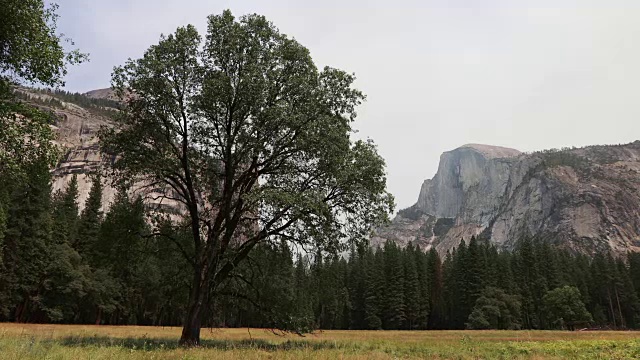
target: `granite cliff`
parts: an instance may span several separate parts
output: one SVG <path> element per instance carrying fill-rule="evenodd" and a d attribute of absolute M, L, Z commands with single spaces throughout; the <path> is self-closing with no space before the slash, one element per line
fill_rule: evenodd
<path fill-rule="evenodd" d="M 100 151 L 96 135 L 101 126 L 110 126 L 117 111 L 115 98 L 111 89 L 104 89 L 94 90 L 84 94 L 75 94 L 26 88 L 17 88 L 17 93 L 22 99 L 54 115 L 55 121 L 52 125 L 56 135 L 56 142 L 59 146 L 62 153 L 62 157 L 52 172 L 53 178 L 52 188 L 53 192 L 65 188 L 73 176 L 77 176 L 79 193 L 78 201 L 79 209 L 83 209 L 91 187 L 93 173 L 106 169 L 112 158 Z M 179 207 L 176 202 L 161 198 L 155 190 L 136 184 L 130 192 L 135 196 L 139 195 L 143 196 L 148 207 L 159 208 L 169 213 L 180 213 Z M 111 186 L 109 179 L 103 179 L 104 186 L 102 203 L 104 208 L 108 208 L 115 197 L 117 190 Z"/>
<path fill-rule="evenodd" d="M 404 245 L 410 240 L 425 249 L 433 247 L 442 254 L 458 245 L 461 240 L 474 236 L 486 239 L 505 250 L 512 249 L 520 238 L 527 236 L 545 239 L 578 252 L 590 254 L 607 250 L 619 254 L 629 251 L 640 251 L 640 140 L 630 144 L 551 150 L 526 154 L 513 149 L 485 145 L 469 144 L 442 154 L 437 172 L 433 178 L 423 182 L 416 204 L 400 211 L 389 226 L 378 230 L 371 241 L 375 245 L 389 239 Z"/>
<path fill-rule="evenodd" d="M 612 251 L 619 254 L 629 251 L 640 251 L 640 140 L 629 144 L 542 151 L 528 154 L 509 148 L 475 144 L 468 144 L 442 154 L 437 172 L 433 178 L 423 182 L 415 205 L 399 211 L 389 226 L 377 230 L 372 240 L 373 246 L 389 239 L 403 245 L 411 241 L 425 249 L 433 247 L 443 254 L 471 236 L 487 239 L 503 249 L 510 250 L 523 235 L 544 238 L 565 247 L 588 254 L 601 251 Z M 83 95 L 63 96 L 50 92 L 19 88 L 19 92 L 29 101 L 55 114 L 56 140 L 64 154 L 54 170 L 53 190 L 63 189 L 74 174 L 79 178 L 79 207 L 83 207 L 91 185 L 91 173 L 104 168 L 112 159 L 99 151 L 95 132 L 102 126 L 109 126 L 115 110 L 111 108 L 114 97 L 109 89 L 94 90 Z M 147 205 L 172 213 L 180 213 L 178 205 L 159 198 L 153 189 L 143 189 L 139 186 L 131 190 L 147 197 Z M 108 208 L 117 191 L 109 186 L 107 178 L 102 203 Z"/>

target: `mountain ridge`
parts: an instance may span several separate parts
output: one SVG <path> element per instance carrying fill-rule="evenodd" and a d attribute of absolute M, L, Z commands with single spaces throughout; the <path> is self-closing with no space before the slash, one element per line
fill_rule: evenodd
<path fill-rule="evenodd" d="M 20 87 L 15 90 L 21 94 L 21 99 L 51 113 L 55 120 L 51 127 L 56 134 L 54 142 L 60 147 L 62 155 L 52 172 L 52 192 L 65 189 L 73 176 L 76 176 L 78 185 L 78 208 L 82 210 L 88 197 L 94 175 L 108 168 L 113 159 L 110 155 L 103 153 L 99 146 L 97 135 L 99 129 L 104 126 L 110 126 L 113 122 L 113 118 L 117 113 L 118 102 L 110 88 L 93 90 L 83 94 L 52 90 Z M 147 187 L 140 183 L 135 183 L 129 191 L 130 195 L 143 197 L 147 208 L 159 209 L 168 214 L 176 214 L 180 212 L 180 205 L 177 201 L 167 199 L 155 189 Z M 103 210 L 108 209 L 116 196 L 117 190 L 108 179 L 103 178 L 103 187 L 102 206 Z"/>
<path fill-rule="evenodd" d="M 467 144 L 442 154 L 435 177 L 423 181 L 417 201 L 413 206 L 399 211 L 389 226 L 377 230 L 371 241 L 374 246 L 390 239 L 405 246 L 410 240 L 425 249 L 433 247 L 443 254 L 457 246 L 461 240 L 473 236 L 485 238 L 505 250 L 513 249 L 519 239 L 525 236 L 547 239 L 556 244 L 581 253 L 592 254 L 601 251 L 610 251 L 616 254 L 640 250 L 640 141 L 622 145 L 598 145 L 579 148 L 555 149 L 522 154 L 518 150 L 479 144 Z"/>
<path fill-rule="evenodd" d="M 423 182 L 416 203 L 407 209 L 400 210 L 389 226 L 378 229 L 370 241 L 375 246 L 389 239 L 405 246 L 410 240 L 426 250 L 433 247 L 443 254 L 457 246 L 461 240 L 473 236 L 485 238 L 502 249 L 513 249 L 518 239 L 524 236 L 544 238 L 575 251 L 590 254 L 600 251 L 611 251 L 616 254 L 640 250 L 640 141 L 622 145 L 597 145 L 580 148 L 555 149 L 528 153 L 505 147 L 480 144 L 466 144 L 441 154 L 437 174 Z M 54 113 L 57 120 L 52 126 L 57 135 L 56 143 L 62 147 L 64 155 L 53 171 L 53 191 L 64 188 L 74 174 L 78 177 L 79 193 L 78 203 L 82 209 L 91 185 L 91 174 L 105 167 L 111 159 L 100 152 L 95 133 L 102 126 L 109 126 L 113 112 L 100 110 L 108 109 L 113 95 L 111 89 L 99 89 L 80 95 L 102 101 L 108 107 L 103 109 L 98 105 L 84 106 L 85 98 L 78 101 L 72 96 L 57 97 L 55 93 L 32 89 L 20 89 L 36 103 Z M 106 183 L 102 202 L 106 209 L 115 196 L 116 190 Z M 147 206 L 157 206 L 175 213 L 179 210 L 176 204 L 148 202 Z M 52 97 L 60 101 L 49 102 Z"/>

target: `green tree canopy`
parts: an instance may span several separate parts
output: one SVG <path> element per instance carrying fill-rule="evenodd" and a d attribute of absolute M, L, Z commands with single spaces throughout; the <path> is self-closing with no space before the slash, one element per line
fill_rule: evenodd
<path fill-rule="evenodd" d="M 305 47 L 286 36 L 262 16 L 250 15 L 236 19 L 229 11 L 208 17 L 208 29 L 204 41 L 193 26 L 182 27 L 147 50 L 142 58 L 115 69 L 112 86 L 127 103 L 115 126 L 100 133 L 104 151 L 117 155 L 113 170 L 117 179 L 142 182 L 163 191 L 166 197 L 181 204 L 188 213 L 193 239 L 192 249 L 184 249 L 183 254 L 193 266 L 193 284 L 182 337 L 182 344 L 199 344 L 201 308 L 215 295 L 216 288 L 227 279 L 257 244 L 268 240 L 279 239 L 332 252 L 346 249 L 346 241 L 364 241 L 373 226 L 386 220 L 394 200 L 386 190 L 385 164 L 372 141 L 352 141 L 351 136 L 356 107 L 364 100 L 364 95 L 352 87 L 355 76 L 333 68 L 317 69 Z"/>
<path fill-rule="evenodd" d="M 589 323 L 593 321 L 591 314 L 586 309 L 579 291 L 576 287 L 570 286 L 565 286 L 560 288 L 556 288 L 546 293 L 543 298 L 543 306 L 546 311 L 547 319 L 552 327 L 564 329 L 567 328 L 573 330 L 576 325 Z"/>
<path fill-rule="evenodd" d="M 63 85 L 63 79 L 67 72 L 67 64 L 76 64 L 86 59 L 86 55 L 76 50 L 67 51 L 62 44 L 66 41 L 71 43 L 71 39 L 63 39 L 61 35 L 57 33 L 57 4 L 46 6 L 43 0 L 0 0 L 0 44 L 0 71 L 4 81 L 10 80 L 44 84 L 50 86 Z"/>
<path fill-rule="evenodd" d="M 519 329 L 521 325 L 520 318 L 521 308 L 521 304 L 517 297 L 506 293 L 501 289 L 493 287 L 486 287 L 481 293 L 480 297 L 476 301 L 473 310 L 469 316 L 466 326 L 469 329 L 499 329 L 508 330 Z"/>
<path fill-rule="evenodd" d="M 19 173 L 29 164 L 45 159 L 52 166 L 56 157 L 55 147 L 51 142 L 54 133 L 50 130 L 51 117 L 33 108 L 13 100 L 13 84 L 26 82 L 51 86 L 63 85 L 63 79 L 66 74 L 68 65 L 80 63 L 88 57 L 76 50 L 66 51 L 63 45 L 65 40 L 57 32 L 57 4 L 46 6 L 43 0 L 0 0 L 0 75 L 0 176 L 5 177 Z"/>

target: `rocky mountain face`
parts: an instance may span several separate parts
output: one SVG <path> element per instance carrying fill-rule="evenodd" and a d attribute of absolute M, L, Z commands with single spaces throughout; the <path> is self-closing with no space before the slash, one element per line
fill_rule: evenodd
<path fill-rule="evenodd" d="M 83 208 L 91 187 L 91 175 L 102 168 L 104 163 L 110 160 L 99 151 L 97 140 L 95 136 L 100 127 L 111 123 L 109 118 L 76 103 L 65 100 L 55 92 L 39 91 L 27 88 L 17 88 L 17 93 L 25 100 L 46 111 L 53 113 L 56 120 L 52 127 L 56 135 L 55 141 L 62 152 L 62 156 L 53 172 L 53 179 L 52 188 L 53 192 L 66 188 L 73 175 L 77 175 L 79 192 L 78 205 Z M 112 202 L 117 191 L 108 185 L 103 192 L 103 204 L 108 204 Z"/>
<path fill-rule="evenodd" d="M 18 88 L 22 98 L 45 110 L 53 113 L 56 120 L 52 127 L 56 134 L 56 142 L 60 147 L 63 155 L 52 173 L 53 177 L 52 189 L 54 193 L 66 188 L 73 175 L 77 176 L 79 193 L 78 202 L 79 208 L 83 209 L 92 184 L 92 176 L 98 171 L 105 169 L 113 159 L 100 151 L 96 135 L 101 126 L 109 126 L 113 121 L 110 116 L 115 113 L 105 110 L 116 110 L 108 107 L 115 98 L 111 89 L 102 89 L 91 91 L 83 95 L 75 94 L 62 94 L 54 92 L 39 91 L 27 88 Z M 147 206 L 164 209 L 167 213 L 179 213 L 178 204 L 173 201 L 162 199 L 151 189 L 144 188 L 140 183 L 130 191 L 133 196 L 142 195 L 145 199 Z M 102 203 L 105 210 L 113 202 L 117 191 L 110 183 L 109 179 L 103 179 L 104 186 Z M 106 100 L 105 101 L 92 103 L 92 99 Z"/>
<path fill-rule="evenodd" d="M 511 149 L 493 146 L 470 144 L 442 154 L 436 175 L 423 183 L 416 204 L 399 212 L 390 225 L 377 231 L 371 242 L 375 245 L 390 239 L 404 245 L 411 241 L 425 249 L 434 247 L 442 254 L 456 246 L 463 240 L 474 236 L 486 239 L 503 249 L 510 250 L 523 235 L 545 239 L 578 252 L 589 254 L 604 251 L 622 254 L 628 251 L 640 251 L 640 141 L 625 145 L 601 146 L 545 151 L 527 154 Z"/>
<path fill-rule="evenodd" d="M 441 154 L 439 169 L 433 178 L 423 181 L 416 204 L 399 212 L 390 225 L 377 231 L 372 240 L 373 245 L 380 244 L 388 239 L 403 245 L 411 241 L 425 249 L 433 247 L 442 254 L 473 236 L 487 239 L 503 249 L 512 249 L 517 241 L 524 236 L 544 238 L 579 252 L 590 254 L 600 251 L 612 251 L 617 254 L 640 250 L 640 140 L 630 144 L 554 150 L 526 154 L 513 149 L 487 145 L 469 144 Z M 78 179 L 79 193 L 78 206 L 83 207 L 91 186 L 91 174 L 105 167 L 112 159 L 99 151 L 96 133 L 101 126 L 109 126 L 112 120 L 100 105 L 85 106 L 85 99 L 114 100 L 110 89 L 95 90 L 87 93 L 80 100 L 25 88 L 19 90 L 35 104 L 55 113 L 57 120 L 53 126 L 64 155 L 54 170 L 53 190 L 65 189 L 74 173 Z M 138 186 L 131 191 L 147 197 L 147 204 L 171 213 L 180 213 L 179 205 L 158 199 L 152 190 Z M 103 203 L 106 209 L 114 199 L 116 191 L 104 178 Z"/>

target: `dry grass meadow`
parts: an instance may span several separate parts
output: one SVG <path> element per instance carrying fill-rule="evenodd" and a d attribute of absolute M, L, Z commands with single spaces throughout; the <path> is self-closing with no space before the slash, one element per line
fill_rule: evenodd
<path fill-rule="evenodd" d="M 177 346 L 180 328 L 124 326 L 38 325 L 30 324 L 0 324 L 0 359 L 400 359 L 404 358 L 421 359 L 640 359 L 640 332 L 630 332 L 486 331 L 322 331 L 302 337 L 295 335 L 279 335 L 263 329 L 203 329 L 203 344 L 200 348 L 184 349 Z"/>

